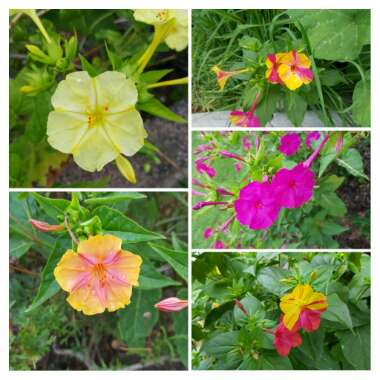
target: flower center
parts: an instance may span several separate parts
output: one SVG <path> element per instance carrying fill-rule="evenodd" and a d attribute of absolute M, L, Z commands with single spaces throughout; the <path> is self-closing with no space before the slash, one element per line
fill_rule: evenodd
<path fill-rule="evenodd" d="M 92 112 L 88 113 L 87 121 L 89 129 L 97 125 L 102 124 L 107 113 L 109 109 L 108 106 L 106 106 L 97 108 Z"/>
<path fill-rule="evenodd" d="M 294 64 L 290 66 L 290 70 L 293 72 L 295 72 L 297 69 L 297 65 Z"/>
<path fill-rule="evenodd" d="M 253 202 L 253 207 L 256 209 L 261 209 L 263 206 L 262 202 L 259 200 L 257 200 Z"/>
<path fill-rule="evenodd" d="M 162 22 L 166 21 L 168 17 L 168 12 L 167 10 L 163 10 L 163 11 L 158 12 L 156 16 L 159 21 Z"/>
<path fill-rule="evenodd" d="M 294 179 L 290 179 L 292 180 L 289 180 L 288 185 L 289 188 L 294 189 L 296 188 L 296 181 Z"/>
<path fill-rule="evenodd" d="M 94 274 L 98 279 L 100 283 L 104 284 L 105 280 L 106 280 L 107 272 L 105 265 L 101 263 L 100 263 L 93 265 L 93 272 Z"/>

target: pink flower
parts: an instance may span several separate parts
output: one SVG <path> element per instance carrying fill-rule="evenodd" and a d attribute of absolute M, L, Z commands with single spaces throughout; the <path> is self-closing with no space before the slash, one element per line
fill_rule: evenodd
<path fill-rule="evenodd" d="M 204 173 L 208 175 L 210 178 L 215 177 L 216 173 L 216 170 L 210 166 L 205 163 L 205 160 L 206 162 L 207 158 L 200 158 L 195 161 L 195 165 L 196 169 L 200 174 Z"/>
<path fill-rule="evenodd" d="M 220 188 L 220 187 L 216 189 L 216 192 L 221 195 L 224 196 L 234 195 L 235 194 L 223 188 Z"/>
<path fill-rule="evenodd" d="M 203 235 L 206 240 L 210 238 L 213 234 L 214 232 L 212 228 L 210 227 L 208 227 L 204 230 Z"/>
<path fill-rule="evenodd" d="M 242 141 L 243 149 L 247 151 L 249 151 L 251 149 L 252 145 L 249 140 L 247 136 L 243 136 Z"/>
<path fill-rule="evenodd" d="M 214 248 L 217 249 L 221 249 L 225 248 L 225 246 L 221 240 L 217 240 L 214 245 Z"/>
<path fill-rule="evenodd" d="M 280 152 L 287 156 L 291 156 L 297 152 L 299 148 L 301 143 L 301 139 L 299 135 L 296 133 L 287 133 L 287 134 L 281 137 L 279 149 Z"/>
<path fill-rule="evenodd" d="M 313 149 L 312 144 L 313 141 L 318 141 L 320 138 L 320 133 L 317 131 L 312 131 L 314 132 L 309 132 L 307 133 L 305 143 L 308 148 Z"/>
<path fill-rule="evenodd" d="M 283 84 L 283 83 L 279 76 L 278 71 L 279 64 L 278 59 L 278 55 L 274 54 L 268 54 L 265 62 L 267 67 L 266 73 L 266 77 L 269 82 L 273 84 Z"/>
<path fill-rule="evenodd" d="M 250 128 L 257 128 L 261 127 L 260 119 L 258 117 L 254 116 L 253 112 L 251 110 L 246 112 L 238 110 L 234 110 L 230 112 L 230 121 L 234 126 Z"/>
<path fill-rule="evenodd" d="M 269 228 L 274 223 L 277 218 L 280 208 L 276 198 L 276 194 L 272 191 L 270 183 L 260 183 L 255 181 L 240 189 L 239 197 L 234 204 L 237 219 L 241 224 L 246 225 L 250 228 L 257 230 Z"/>
<path fill-rule="evenodd" d="M 163 312 L 176 312 L 181 310 L 187 307 L 188 305 L 188 301 L 186 300 L 182 300 L 175 297 L 171 297 L 162 300 L 154 305 L 155 308 Z"/>
<path fill-rule="evenodd" d="M 239 172 L 241 171 L 242 167 L 242 163 L 239 162 L 234 165 L 236 172 L 240 173 Z"/>
<path fill-rule="evenodd" d="M 280 356 L 287 356 L 292 348 L 300 346 L 302 342 L 302 339 L 298 331 L 298 326 L 296 325 L 292 330 L 288 330 L 281 320 L 274 333 L 274 345 L 277 351 Z"/>
<path fill-rule="evenodd" d="M 228 151 L 222 150 L 218 153 L 224 157 L 228 158 L 232 158 L 240 161 L 245 161 L 244 158 L 243 158 L 236 154 Z"/>
<path fill-rule="evenodd" d="M 307 202 L 312 198 L 315 181 L 314 174 L 310 169 L 306 167 L 301 163 L 291 169 L 282 168 L 276 173 L 272 180 L 272 187 L 277 199 L 279 206 L 287 208 L 297 208 Z"/>
<path fill-rule="evenodd" d="M 321 314 L 327 309 L 321 309 L 315 310 L 305 309 L 301 312 L 300 317 L 298 322 L 298 326 L 302 328 L 307 332 L 311 332 L 315 331 L 319 328 L 320 324 L 320 320 Z"/>

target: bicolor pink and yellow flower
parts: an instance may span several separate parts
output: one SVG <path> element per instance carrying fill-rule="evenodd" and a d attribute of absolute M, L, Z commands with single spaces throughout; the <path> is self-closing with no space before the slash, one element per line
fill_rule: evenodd
<path fill-rule="evenodd" d="M 217 65 L 213 66 L 211 70 L 216 74 L 216 78 L 221 91 L 223 91 L 225 86 L 228 79 L 232 77 L 243 73 L 248 71 L 250 70 L 246 68 L 238 70 L 228 71 L 221 70 Z"/>
<path fill-rule="evenodd" d="M 260 119 L 258 117 L 254 116 L 253 112 L 250 110 L 246 112 L 238 110 L 234 110 L 230 112 L 229 121 L 235 126 L 249 128 L 257 128 L 261 127 Z"/>
<path fill-rule="evenodd" d="M 102 313 L 106 310 L 111 312 L 124 307 L 130 303 L 133 286 L 137 286 L 140 269 L 142 261 L 141 257 L 121 248 L 122 240 L 112 235 L 95 235 L 79 242 L 76 252 L 72 250 L 67 250 L 58 263 L 54 271 L 55 279 L 63 290 L 69 293 L 67 301 L 75 310 L 81 311 L 86 315 L 92 315 Z"/>

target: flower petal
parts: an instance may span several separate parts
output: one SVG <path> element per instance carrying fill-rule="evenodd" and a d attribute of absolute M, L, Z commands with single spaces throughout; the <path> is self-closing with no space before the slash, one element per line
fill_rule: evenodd
<path fill-rule="evenodd" d="M 49 113 L 47 125 L 47 132 L 49 144 L 56 149 L 64 153 L 71 153 L 84 135 L 88 128 L 88 121 L 87 116 L 83 114 L 64 111 L 53 111 Z"/>
<path fill-rule="evenodd" d="M 106 308 L 102 304 L 94 288 L 90 284 L 77 290 L 73 292 L 68 296 L 67 301 L 74 309 L 78 311 L 82 311 L 86 315 L 92 315 L 104 312 Z"/>
<path fill-rule="evenodd" d="M 93 80 L 86 71 L 79 71 L 67 75 L 65 79 L 59 83 L 55 92 L 51 99 L 52 104 L 56 111 L 67 111 L 85 113 L 94 108 L 95 102 L 95 92 L 93 84 Z"/>
<path fill-rule="evenodd" d="M 144 144 L 144 139 L 148 136 L 143 126 L 143 121 L 139 112 L 133 109 L 127 111 L 108 115 L 105 119 L 104 124 L 104 128 L 107 134 L 118 151 L 127 156 L 132 156 L 142 148 Z"/>
<path fill-rule="evenodd" d="M 111 271 L 112 274 L 116 274 L 124 281 L 130 285 L 134 285 L 134 286 L 138 285 L 138 279 L 141 265 L 142 261 L 141 257 L 123 249 L 120 254 L 114 262 L 110 264 L 107 268 Z"/>
<path fill-rule="evenodd" d="M 113 71 L 108 71 L 101 74 L 95 78 L 95 83 L 97 98 L 97 102 L 98 106 L 102 106 L 108 110 L 107 112 L 112 113 L 123 112 L 136 104 L 138 95 L 136 87 L 134 83 L 131 79 L 126 79 L 125 75 L 119 72 Z"/>
<path fill-rule="evenodd" d="M 112 284 L 107 287 L 107 301 L 106 308 L 111 312 L 116 310 L 122 308 L 130 303 L 130 300 L 132 292 L 132 286 L 125 286 L 116 284 Z"/>
<path fill-rule="evenodd" d="M 98 260 L 95 262 L 103 262 L 106 258 L 106 257 L 115 253 L 121 251 L 121 246 L 122 240 L 112 235 L 97 235 L 95 236 L 91 236 L 89 239 L 80 241 L 78 247 L 77 252 L 85 257 L 89 257 L 90 260 Z"/>
<path fill-rule="evenodd" d="M 72 250 L 68 250 L 61 258 L 56 267 L 54 271 L 54 275 L 56 280 L 62 289 L 69 292 L 81 281 L 86 272 L 87 266 L 85 262 L 76 254 Z"/>
<path fill-rule="evenodd" d="M 101 170 L 106 164 L 114 160 L 120 153 L 107 134 L 104 128 L 100 125 L 86 129 L 87 130 L 79 142 L 74 148 L 72 152 L 75 161 L 79 166 L 85 170 L 92 172 Z"/>
<path fill-rule="evenodd" d="M 168 35 L 165 40 L 166 44 L 172 49 L 174 49 L 177 51 L 181 51 L 185 49 L 187 47 L 188 43 L 188 30 L 187 25 L 185 26 L 181 26 L 176 19 L 176 23 L 172 30 Z"/>

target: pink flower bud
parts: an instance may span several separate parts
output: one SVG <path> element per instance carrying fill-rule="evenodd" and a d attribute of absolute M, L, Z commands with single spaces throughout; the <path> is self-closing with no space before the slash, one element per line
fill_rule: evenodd
<path fill-rule="evenodd" d="M 200 192 L 196 190 L 192 190 L 192 194 L 196 196 L 205 196 L 208 194 Z"/>
<path fill-rule="evenodd" d="M 336 149 L 336 153 L 339 153 L 342 149 L 344 140 L 344 136 L 343 133 L 340 133 L 337 138 L 335 147 Z"/>
<path fill-rule="evenodd" d="M 214 248 L 218 249 L 222 249 L 226 247 L 225 246 L 221 240 L 217 240 L 214 245 Z"/>
<path fill-rule="evenodd" d="M 247 136 L 243 136 L 242 141 L 243 149 L 247 151 L 249 151 L 250 150 L 252 145 L 251 144 L 249 141 L 248 137 Z"/>
<path fill-rule="evenodd" d="M 212 228 L 211 227 L 207 227 L 204 231 L 203 235 L 206 240 L 210 238 L 213 234 L 214 232 Z"/>
<path fill-rule="evenodd" d="M 35 228 L 39 230 L 45 232 L 58 231 L 62 231 L 66 228 L 62 225 L 51 225 L 45 222 L 33 219 L 29 219 L 29 221 L 32 225 Z"/>
<path fill-rule="evenodd" d="M 219 205 L 227 204 L 227 202 L 216 202 L 206 201 L 202 201 L 200 202 L 199 202 L 193 206 L 193 210 L 198 210 L 206 206 Z"/>
<path fill-rule="evenodd" d="M 210 187 L 204 184 L 198 180 L 194 178 L 193 180 L 192 178 L 192 184 L 199 187 L 203 188 L 207 188 Z"/>
<path fill-rule="evenodd" d="M 229 218 L 219 227 L 219 231 L 223 233 L 227 232 L 228 229 L 233 220 L 234 220 L 235 216 L 236 215 L 234 215 Z"/>
<path fill-rule="evenodd" d="M 330 137 L 328 134 L 322 141 L 317 148 L 310 156 L 307 160 L 303 162 L 303 166 L 309 169 L 313 162 L 319 154 L 322 149 L 329 139 Z"/>
<path fill-rule="evenodd" d="M 234 165 L 235 167 L 236 172 L 240 173 L 239 172 L 241 171 L 242 167 L 242 163 L 240 162 L 239 162 Z"/>
<path fill-rule="evenodd" d="M 216 192 L 221 195 L 223 196 L 234 195 L 232 192 L 225 190 L 227 189 L 221 188 L 220 187 L 216 189 Z"/>
<path fill-rule="evenodd" d="M 194 151 L 195 154 L 197 154 L 208 151 L 212 151 L 215 147 L 215 144 L 213 143 L 209 143 L 211 144 L 201 144 L 196 147 Z"/>
<path fill-rule="evenodd" d="M 171 297 L 164 299 L 154 305 L 155 308 L 163 312 L 168 312 L 168 313 L 172 312 L 176 312 L 181 310 L 187 307 L 188 305 L 188 301 L 186 300 L 182 300 L 176 297 Z"/>
<path fill-rule="evenodd" d="M 231 158 L 241 161 L 245 161 L 244 158 L 243 158 L 236 154 L 228 151 L 222 150 L 218 153 L 223 156 L 227 158 Z"/>

